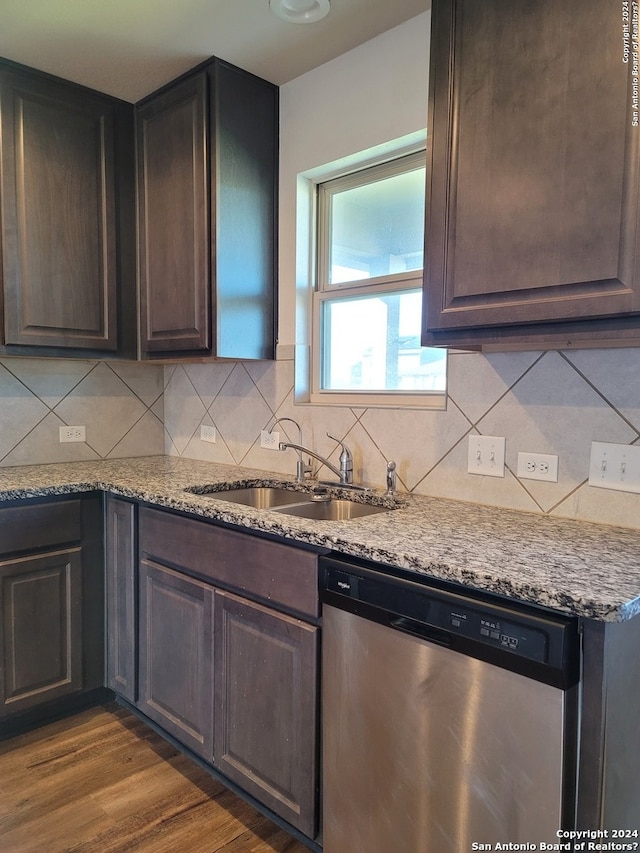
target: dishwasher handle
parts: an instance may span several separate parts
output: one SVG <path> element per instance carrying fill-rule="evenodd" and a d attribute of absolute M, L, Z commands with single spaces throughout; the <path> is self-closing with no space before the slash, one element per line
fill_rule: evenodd
<path fill-rule="evenodd" d="M 389 624 L 390 627 L 417 638 L 426 640 L 448 648 L 451 647 L 451 635 L 445 631 L 406 617 L 400 616 L 390 619 Z"/>

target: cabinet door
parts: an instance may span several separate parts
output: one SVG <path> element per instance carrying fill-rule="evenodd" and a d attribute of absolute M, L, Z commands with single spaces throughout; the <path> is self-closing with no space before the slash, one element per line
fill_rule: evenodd
<path fill-rule="evenodd" d="M 2 157 L 1 182 L 3 282 L 6 344 L 111 351 L 117 349 L 116 264 L 116 232 L 114 142 L 114 108 L 106 98 L 94 97 L 76 87 L 41 77 L 4 70 L 0 72 L 0 96 L 2 103 Z"/>
<path fill-rule="evenodd" d="M 534 4 L 504 0 L 433 0 L 425 268 L 425 343 L 447 343 L 446 330 L 520 326 L 520 334 L 527 333 L 527 325 L 608 318 L 640 311 L 640 279 L 638 241 L 640 111 L 630 55 L 623 61 L 623 24 L 620 5 L 581 0 L 538 0 Z"/>
<path fill-rule="evenodd" d="M 41 554 L 0 561 L 0 612 L 3 620 L 0 634 L 0 715 L 22 711 L 77 691 L 82 687 L 82 620 L 80 547 L 74 547 Z"/>
<path fill-rule="evenodd" d="M 216 591 L 215 616 L 215 721 L 214 764 L 224 774 L 257 799 L 310 837 L 315 836 L 317 777 L 317 673 L 318 629 L 307 624 L 230 594 Z"/>
<path fill-rule="evenodd" d="M 213 588 L 151 561 L 142 560 L 140 564 L 139 687 L 138 708 L 194 752 L 210 761 L 213 750 L 213 673 L 212 646 Z"/>
<path fill-rule="evenodd" d="M 203 72 L 150 99 L 137 112 L 137 121 L 141 313 L 142 350 L 146 352 L 173 351 L 206 351 L 210 346 L 210 327 L 209 198 L 207 160 L 207 75 Z"/>
<path fill-rule="evenodd" d="M 136 689 L 137 685 L 137 648 L 136 615 L 137 611 L 136 530 L 136 504 L 113 498 L 108 498 L 106 508 L 106 613 L 107 635 L 107 686 L 134 704 L 137 697 Z"/>

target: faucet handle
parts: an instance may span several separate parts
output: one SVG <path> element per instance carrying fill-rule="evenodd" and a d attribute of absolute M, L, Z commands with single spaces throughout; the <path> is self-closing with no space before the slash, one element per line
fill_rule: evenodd
<path fill-rule="evenodd" d="M 339 460 L 340 462 L 340 480 L 341 484 L 351 484 L 353 479 L 353 458 L 350 449 L 339 439 L 326 432 L 327 436 L 341 445 L 342 449 Z"/>
<path fill-rule="evenodd" d="M 396 491 L 397 474 L 395 461 L 390 461 L 387 463 L 386 474 L 386 483 L 387 487 L 386 496 L 393 496 Z"/>

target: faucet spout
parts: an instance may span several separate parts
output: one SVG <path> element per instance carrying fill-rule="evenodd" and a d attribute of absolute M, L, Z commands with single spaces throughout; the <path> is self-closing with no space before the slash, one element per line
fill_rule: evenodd
<path fill-rule="evenodd" d="M 338 477 L 341 484 L 350 482 L 343 479 L 343 473 L 327 459 L 314 451 L 301 445 L 290 442 L 280 442 L 279 447 L 282 450 L 290 448 L 302 453 L 307 453 L 327 467 Z"/>
<path fill-rule="evenodd" d="M 296 482 L 303 483 L 306 474 L 311 472 L 310 466 L 305 463 L 302 457 L 302 451 L 307 449 L 302 447 L 302 429 L 299 423 L 294 419 L 286 417 L 276 419 L 270 428 L 268 433 L 272 433 L 276 425 L 285 421 L 292 423 L 297 427 L 299 436 L 299 445 L 286 445 L 293 447 L 298 450 L 298 461 L 296 464 Z M 284 443 L 280 442 L 278 448 L 282 451 Z"/>

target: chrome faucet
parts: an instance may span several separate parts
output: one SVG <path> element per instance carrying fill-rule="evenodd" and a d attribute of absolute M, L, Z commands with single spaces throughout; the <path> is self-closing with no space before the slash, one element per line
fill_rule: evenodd
<path fill-rule="evenodd" d="M 385 495 L 387 496 L 391 496 L 395 495 L 397 482 L 397 478 L 396 463 L 393 461 L 389 461 L 386 470 L 386 483 L 387 489 Z"/>
<path fill-rule="evenodd" d="M 298 461 L 296 464 L 296 483 L 303 483 L 307 474 L 311 474 L 312 470 L 310 465 L 304 462 L 302 455 L 302 451 L 306 451 L 306 448 L 302 447 L 301 443 L 302 439 L 302 429 L 299 423 L 293 419 L 288 417 L 276 418 L 269 430 L 271 434 L 276 425 L 285 421 L 292 423 L 297 427 L 299 435 L 299 444 L 295 445 L 281 442 L 279 444 L 280 451 L 286 447 L 292 447 L 298 451 Z"/>
<path fill-rule="evenodd" d="M 353 485 L 353 458 L 351 452 L 343 442 L 327 433 L 327 436 L 341 445 L 342 449 L 340 456 L 340 468 L 336 467 L 326 458 L 312 450 L 302 445 L 289 442 L 280 442 L 279 447 L 282 450 L 289 448 L 294 449 L 299 453 L 300 459 L 302 459 L 302 452 L 307 453 L 320 462 L 330 470 L 338 477 L 340 485 Z"/>

